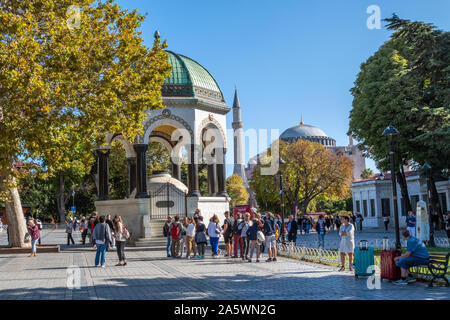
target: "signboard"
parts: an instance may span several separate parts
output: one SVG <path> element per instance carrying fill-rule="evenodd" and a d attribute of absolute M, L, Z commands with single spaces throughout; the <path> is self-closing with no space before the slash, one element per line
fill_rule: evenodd
<path fill-rule="evenodd" d="M 72 213 L 76 213 L 76 206 L 72 206 L 71 205 L 70 210 Z"/>
<path fill-rule="evenodd" d="M 241 213 L 239 214 L 245 213 L 249 213 L 250 215 L 250 219 L 253 219 L 253 214 L 251 210 L 251 206 L 249 205 L 238 205 L 233 208 L 233 214 L 236 214 Z"/>
<path fill-rule="evenodd" d="M 429 223 L 427 209 L 426 203 L 422 200 L 417 203 L 416 212 L 416 237 L 421 240 L 424 241 L 429 241 L 429 231 L 430 231 L 429 227 Z"/>

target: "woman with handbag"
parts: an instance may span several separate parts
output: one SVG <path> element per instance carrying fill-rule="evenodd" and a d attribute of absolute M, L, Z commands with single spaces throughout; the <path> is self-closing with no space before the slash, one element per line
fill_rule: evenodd
<path fill-rule="evenodd" d="M 218 258 L 219 250 L 218 248 L 220 236 L 222 230 L 218 216 L 215 213 L 212 218 L 211 217 L 210 222 L 208 226 L 208 234 L 210 238 L 210 243 L 212 247 L 212 249 L 213 255 L 212 253 L 213 258 Z"/>
<path fill-rule="evenodd" d="M 27 257 L 35 257 L 36 255 L 36 244 L 38 241 L 40 237 L 39 229 L 37 225 L 35 224 L 33 220 L 29 220 L 28 223 L 28 230 L 31 237 L 31 245 L 32 251 L 30 255 Z"/>
<path fill-rule="evenodd" d="M 125 229 L 121 216 L 115 216 L 113 220 L 114 233 L 114 237 L 116 246 L 117 254 L 118 254 L 119 262 L 116 266 L 123 266 L 127 265 L 127 262 L 125 256 L 124 250 L 127 238 L 126 239 Z"/>

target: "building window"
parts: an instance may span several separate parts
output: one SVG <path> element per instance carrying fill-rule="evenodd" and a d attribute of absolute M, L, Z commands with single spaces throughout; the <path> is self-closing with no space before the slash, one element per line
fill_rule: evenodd
<path fill-rule="evenodd" d="M 439 199 L 441 207 L 442 213 L 445 214 L 447 213 L 447 208 L 446 193 L 439 193 L 438 196 L 439 194 Z"/>
<path fill-rule="evenodd" d="M 417 204 L 419 201 L 419 195 L 412 195 L 410 198 L 411 203 L 411 207 L 413 211 L 416 211 Z"/>
<path fill-rule="evenodd" d="M 356 200 L 356 212 L 359 213 L 360 213 L 360 201 L 358 200 Z"/>
<path fill-rule="evenodd" d="M 375 201 L 374 199 L 370 199 L 370 200 L 371 216 L 374 217 L 376 216 L 375 211 Z"/>
<path fill-rule="evenodd" d="M 363 213 L 364 217 L 367 217 L 368 214 L 367 209 L 368 209 L 367 204 L 367 200 L 363 200 Z"/>
<path fill-rule="evenodd" d="M 381 200 L 382 214 L 383 218 L 385 216 L 390 216 L 390 199 L 388 198 L 384 198 L 382 199 Z"/>

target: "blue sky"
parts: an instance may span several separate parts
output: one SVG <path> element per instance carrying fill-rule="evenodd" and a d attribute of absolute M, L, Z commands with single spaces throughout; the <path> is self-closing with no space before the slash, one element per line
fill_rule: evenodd
<path fill-rule="evenodd" d="M 320 1 L 282 0 L 277 1 L 255 0 L 190 0 L 165 0 L 149 1 L 127 0 L 118 2 L 125 8 L 132 9 L 137 8 L 140 13 L 149 13 L 142 29 L 146 45 L 151 46 L 155 29 L 159 30 L 163 39 L 167 39 L 169 49 L 193 58 L 207 68 L 219 83 L 228 105 L 232 106 L 235 84 L 237 85 L 242 109 L 244 128 L 265 129 L 279 128 L 280 132 L 299 123 L 301 114 L 305 123 L 320 127 L 340 145 L 347 145 L 348 115 L 351 108 L 352 97 L 349 91 L 358 73 L 360 64 L 375 52 L 391 36 L 382 23 L 382 29 L 368 29 L 366 22 L 370 15 L 366 11 L 370 5 L 377 5 L 380 9 L 382 19 L 391 16 L 394 12 L 402 18 L 429 22 L 444 30 L 450 30 L 450 0 L 421 1 L 417 0 L 387 1 L 372 0 Z M 231 111 L 227 116 L 228 128 L 231 128 L 232 116 Z M 367 165 L 375 170 L 374 162 L 367 160 Z M 227 166 L 227 174 L 232 173 L 232 166 Z M 228 146 L 231 154 L 233 146 Z"/>

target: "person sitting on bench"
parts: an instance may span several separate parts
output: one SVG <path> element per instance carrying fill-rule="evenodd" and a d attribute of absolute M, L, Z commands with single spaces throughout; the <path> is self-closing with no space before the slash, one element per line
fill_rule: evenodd
<path fill-rule="evenodd" d="M 400 256 L 394 258 L 397 266 L 401 268 L 401 279 L 394 282 L 394 284 L 403 285 L 416 281 L 412 276 L 408 276 L 410 267 L 422 265 L 428 265 L 429 261 L 429 254 L 427 249 L 422 241 L 412 236 L 408 230 L 403 230 L 402 235 L 403 239 L 407 241 L 407 246 L 406 253 Z"/>

